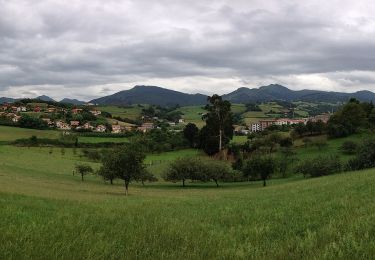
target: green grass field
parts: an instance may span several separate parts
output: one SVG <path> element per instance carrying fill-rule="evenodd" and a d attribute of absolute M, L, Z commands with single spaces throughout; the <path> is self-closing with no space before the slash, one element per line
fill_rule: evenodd
<path fill-rule="evenodd" d="M 214 183 L 187 183 L 188 187 L 182 188 L 180 183 L 165 183 L 161 178 L 169 163 L 177 158 L 195 156 L 205 156 L 201 151 L 190 149 L 158 154 L 148 154 L 145 161 L 149 170 L 160 179 L 155 183 L 131 183 L 129 196 L 125 198 L 123 183 L 117 180 L 113 186 L 104 182 L 100 177 L 93 175 L 86 176 L 84 182 L 72 172 L 77 163 L 88 163 L 96 170 L 101 164 L 87 161 L 81 154 L 81 149 L 61 148 L 18 147 L 0 144 L 0 259 L 104 259 L 248 259 L 371 259 L 375 254 L 375 208 L 374 197 L 375 169 L 347 173 L 312 179 L 304 179 L 299 175 L 285 179 L 271 179 L 265 188 L 258 182 L 222 183 L 218 189 Z M 342 155 L 339 148 L 345 140 L 360 142 L 370 137 L 372 133 L 362 133 L 346 138 L 328 140 L 328 145 L 321 150 L 313 146 L 304 147 L 300 140 L 296 142 L 296 158 L 300 160 L 321 155 L 340 155 L 344 161 L 351 157 Z M 33 136 L 55 138 L 59 136 L 59 131 L 42 131 L 0 126 L 0 142 Z M 117 138 L 80 137 L 80 142 L 95 142 L 127 139 Z M 246 137 L 236 136 L 232 142 L 241 143 L 246 142 Z M 312 139 L 325 138 L 321 136 Z"/>
<path fill-rule="evenodd" d="M 0 127 L 0 142 L 9 141 L 13 141 L 17 139 L 25 138 L 29 138 L 34 135 L 38 137 L 39 138 L 49 138 L 54 139 L 59 137 L 60 133 L 59 131 L 51 130 L 38 130 L 22 128 L 15 127 L 1 126 Z"/>
<path fill-rule="evenodd" d="M 188 123 L 192 123 L 196 124 L 199 128 L 203 127 L 205 124 L 205 123 L 202 119 L 202 114 L 206 113 L 207 111 L 202 108 L 204 107 L 200 106 L 187 106 L 177 109 L 183 113 L 182 118 L 184 118 L 185 122 Z"/>
<path fill-rule="evenodd" d="M 131 106 L 133 107 L 129 107 L 123 108 L 125 107 L 111 106 L 101 106 L 95 107 L 99 110 L 111 113 L 111 115 L 115 117 L 116 116 L 124 118 L 128 118 L 134 120 L 138 119 L 141 115 L 142 109 L 143 108 L 136 105 Z"/>
<path fill-rule="evenodd" d="M 203 152 L 198 150 L 192 149 L 187 149 L 185 150 L 175 151 L 171 152 L 167 152 L 159 154 L 151 154 L 146 157 L 145 163 L 147 166 L 149 171 L 155 175 L 161 182 L 162 180 L 162 176 L 163 174 L 167 169 L 170 162 L 178 158 L 192 157 L 199 156 L 203 157 L 205 156 Z"/>
<path fill-rule="evenodd" d="M 98 177 L 90 176 L 82 183 L 79 177 L 71 175 L 74 164 L 82 159 L 67 148 L 63 156 L 58 148 L 50 155 L 48 149 L 0 146 L 1 165 L 0 172 L 0 259 L 22 259 L 26 258 L 43 259 L 59 258 L 68 259 L 117 259 L 121 258 L 158 259 L 195 259 L 199 258 L 246 259 L 252 258 L 275 259 L 327 258 L 370 259 L 375 253 L 375 232 L 373 224 L 375 220 L 374 188 L 375 170 L 343 174 L 314 179 L 271 180 L 267 188 L 262 188 L 260 183 L 227 183 L 216 189 L 212 183 L 203 184 L 189 183 L 189 187 L 182 189 L 180 184 L 160 183 L 141 185 L 132 183 L 129 197 L 123 196 L 123 186 L 118 182 L 114 185 L 105 184 Z M 157 155 L 147 160 L 158 160 Z M 176 155 L 168 154 L 166 159 Z"/>

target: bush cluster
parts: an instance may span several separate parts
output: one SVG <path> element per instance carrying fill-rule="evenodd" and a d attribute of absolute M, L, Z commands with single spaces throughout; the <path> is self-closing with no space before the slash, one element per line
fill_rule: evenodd
<path fill-rule="evenodd" d="M 181 181 L 183 186 L 185 187 L 185 183 L 187 180 L 196 181 L 201 181 L 203 182 L 214 181 L 218 187 L 219 185 L 219 181 L 235 181 L 238 176 L 231 168 L 230 165 L 222 161 L 204 160 L 194 157 L 189 157 L 185 158 L 181 158 L 174 161 L 170 164 L 168 169 L 164 177 L 165 180 L 175 182 Z"/>
<path fill-rule="evenodd" d="M 319 156 L 314 158 L 305 160 L 298 164 L 295 170 L 296 173 L 300 173 L 304 175 L 304 176 L 317 177 L 324 176 L 336 173 L 341 172 L 342 168 L 341 162 L 337 156 Z"/>

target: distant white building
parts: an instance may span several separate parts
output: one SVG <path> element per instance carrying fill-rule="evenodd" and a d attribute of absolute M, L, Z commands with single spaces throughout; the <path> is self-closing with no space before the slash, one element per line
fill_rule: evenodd
<path fill-rule="evenodd" d="M 256 132 L 261 131 L 261 127 L 260 123 L 254 123 L 250 125 L 250 131 L 252 132 Z"/>
<path fill-rule="evenodd" d="M 19 106 L 21 107 L 17 107 L 17 112 L 26 112 L 27 110 L 28 109 L 24 106 Z"/>
<path fill-rule="evenodd" d="M 90 113 L 91 113 L 95 116 L 97 116 L 101 115 L 101 111 L 99 110 L 91 110 Z"/>
<path fill-rule="evenodd" d="M 95 132 L 105 132 L 106 130 L 106 126 L 102 125 L 98 125 L 95 130 L 97 131 Z"/>
<path fill-rule="evenodd" d="M 112 125 L 112 133 L 121 133 L 122 131 L 122 127 L 119 125 Z"/>

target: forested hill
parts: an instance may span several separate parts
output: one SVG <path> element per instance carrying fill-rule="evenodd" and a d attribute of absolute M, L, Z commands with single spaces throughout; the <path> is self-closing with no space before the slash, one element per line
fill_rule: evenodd
<path fill-rule="evenodd" d="M 129 90 L 121 91 L 112 95 L 92 100 L 91 103 L 99 104 L 104 105 L 120 105 L 143 104 L 148 104 L 165 106 L 174 105 L 186 106 L 191 105 L 202 105 L 206 103 L 207 97 L 206 95 L 198 94 L 188 94 L 155 86 L 136 86 Z"/>

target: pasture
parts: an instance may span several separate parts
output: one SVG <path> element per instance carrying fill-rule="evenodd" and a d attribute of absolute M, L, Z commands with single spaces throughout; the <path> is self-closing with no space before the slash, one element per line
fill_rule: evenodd
<path fill-rule="evenodd" d="M 128 119 L 137 120 L 141 115 L 142 109 L 143 107 L 137 105 L 133 105 L 133 106 L 124 107 L 118 106 L 100 106 L 96 107 L 96 109 L 110 113 L 113 117 L 130 118 Z"/>
<path fill-rule="evenodd" d="M 178 109 L 177 110 L 182 112 L 183 113 L 182 117 L 185 121 L 187 123 L 192 123 L 196 124 L 199 128 L 202 128 L 205 124 L 205 123 L 202 119 L 202 114 L 206 113 L 207 111 L 203 109 L 203 106 L 186 106 Z"/>
<path fill-rule="evenodd" d="M 202 184 L 191 183 L 184 189 L 178 184 L 160 182 L 147 185 L 131 184 L 129 197 L 124 197 L 122 182 L 116 182 L 114 186 L 105 183 L 98 177 L 89 175 L 83 183 L 79 177 L 71 175 L 74 164 L 83 160 L 71 149 L 66 149 L 64 154 L 56 148 L 51 155 L 46 148 L 23 148 L 0 145 L 1 166 L 0 171 L 0 259 L 43 258 L 79 259 L 83 258 L 98 259 L 138 258 L 143 259 L 192 259 L 235 258 L 239 259 L 260 258 L 264 259 L 339 258 L 357 259 L 371 258 L 375 253 L 375 233 L 373 227 L 375 219 L 374 189 L 375 171 L 369 170 L 313 179 L 294 178 L 285 180 L 271 180 L 267 188 L 262 188 L 260 183 L 227 183 L 216 189 L 212 183 Z M 164 156 L 148 157 L 148 161 L 175 157 L 172 153 Z M 184 151 L 185 155 L 194 155 L 192 151 Z M 91 163 L 94 168 L 99 166 Z"/>
<path fill-rule="evenodd" d="M 59 137 L 60 133 L 59 131 L 51 130 L 38 130 L 22 128 L 5 126 L 0 126 L 0 142 L 6 142 L 13 141 L 17 139 L 25 138 L 29 138 L 34 135 L 38 137 L 39 138 L 46 138 L 55 139 Z"/>
<path fill-rule="evenodd" d="M 0 144 L 0 259 L 49 259 L 53 258 L 72 259 L 182 259 L 340 259 L 369 259 L 375 255 L 375 212 L 374 195 L 375 169 L 334 175 L 313 179 L 305 179 L 297 174 L 290 178 L 268 180 L 268 187 L 263 187 L 261 182 L 220 183 L 219 189 L 214 183 L 187 182 L 187 188 L 182 188 L 180 183 L 165 182 L 161 178 L 167 169 L 170 162 L 180 157 L 205 156 L 200 150 L 191 149 L 147 155 L 145 162 L 149 171 L 159 178 L 159 182 L 142 184 L 133 182 L 130 186 L 130 196 L 125 197 L 123 183 L 117 179 L 112 186 L 95 175 L 85 176 L 85 181 L 73 173 L 75 165 L 81 163 L 89 164 L 95 169 L 101 167 L 99 163 L 89 161 L 81 155 L 81 149 L 49 147 L 18 147 Z M 345 140 L 360 142 L 369 137 L 372 133 L 362 133 L 346 138 L 328 140 L 326 146 L 321 150 L 311 145 L 305 146 L 300 140 L 296 142 L 296 161 L 321 155 L 339 155 L 344 161 L 351 157 L 340 153 L 339 148 Z M 0 141 L 6 142 L 35 135 L 41 138 L 59 138 L 59 131 L 43 131 L 0 126 Z M 79 137 L 81 142 L 128 141 L 124 138 Z M 246 137 L 236 136 L 232 142 L 241 143 L 246 142 Z M 313 141 L 325 136 L 311 137 Z"/>

